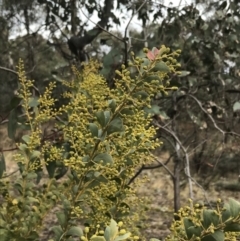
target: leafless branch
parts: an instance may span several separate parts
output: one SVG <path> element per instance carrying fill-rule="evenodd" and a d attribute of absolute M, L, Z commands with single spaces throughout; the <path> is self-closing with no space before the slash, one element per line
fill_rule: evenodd
<path fill-rule="evenodd" d="M 189 195 L 192 200 L 193 198 L 193 194 L 192 183 L 190 171 L 189 158 L 189 154 L 188 156 L 187 150 L 183 145 L 181 141 L 179 139 L 174 132 L 165 127 L 160 125 L 157 121 L 154 121 L 154 125 L 158 127 L 163 129 L 164 131 L 168 133 L 173 137 L 180 147 L 184 153 L 185 157 L 185 161 L 186 161 L 185 165 L 185 169 L 186 175 L 188 179 L 189 187 Z"/>
<path fill-rule="evenodd" d="M 121 38 L 120 38 L 117 36 L 113 34 L 107 30 L 97 23 L 96 23 L 89 18 L 83 11 L 81 7 L 80 10 L 85 17 L 92 23 L 94 24 L 103 31 L 107 33 L 117 39 L 122 42 L 123 42 L 125 41 Z"/>
<path fill-rule="evenodd" d="M 4 67 L 0 66 L 0 70 L 3 70 L 7 72 L 13 73 L 13 74 L 18 76 L 18 72 L 15 71 L 11 69 Z M 32 69 L 25 74 L 28 74 L 34 71 L 34 70 L 36 66 L 35 64 Z M 39 93 L 40 93 L 38 88 L 37 87 L 33 85 L 34 90 L 38 92 Z"/>
<path fill-rule="evenodd" d="M 223 130 L 219 127 L 210 113 L 204 108 L 199 100 L 194 96 L 190 94 L 187 95 L 192 98 L 194 101 L 195 99 L 195 101 L 203 112 L 207 115 L 213 124 L 216 129 L 220 132 L 222 133 L 223 137 L 224 138 L 226 134 L 230 134 L 240 137 L 240 134 L 239 134 L 235 132 L 227 132 Z"/>
<path fill-rule="evenodd" d="M 20 169 L 16 169 L 16 170 L 12 172 L 9 174 L 3 176 L 2 178 L 6 178 L 18 172 L 19 170 L 20 172 Z"/>

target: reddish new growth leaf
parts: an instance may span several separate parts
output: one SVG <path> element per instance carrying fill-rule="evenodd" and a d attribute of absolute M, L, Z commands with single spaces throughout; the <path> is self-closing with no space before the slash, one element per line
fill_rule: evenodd
<path fill-rule="evenodd" d="M 151 52 L 150 49 L 147 54 L 147 58 L 151 61 L 155 60 L 155 59 L 157 56 L 159 52 L 159 50 L 158 49 L 154 47 Z"/>

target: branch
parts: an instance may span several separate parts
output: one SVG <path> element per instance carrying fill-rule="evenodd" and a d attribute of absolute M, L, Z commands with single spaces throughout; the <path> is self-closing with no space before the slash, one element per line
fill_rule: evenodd
<path fill-rule="evenodd" d="M 12 172 L 9 174 L 3 176 L 2 178 L 6 178 L 18 172 L 19 170 L 20 172 L 20 169 L 16 169 L 16 170 Z"/>
<path fill-rule="evenodd" d="M 18 72 L 15 71 L 8 68 L 7 68 L 0 66 L 0 69 L 5 71 L 8 72 L 12 73 L 18 76 Z"/>
<path fill-rule="evenodd" d="M 113 1 L 111 0 L 105 0 L 105 3 L 101 18 L 94 28 L 88 31 L 82 36 L 73 36 L 68 40 L 68 44 L 69 48 L 74 55 L 76 56 L 79 61 L 85 61 L 86 59 L 84 48 L 86 45 L 91 43 L 102 31 L 107 25 L 109 17 L 111 16 L 111 11 L 113 8 Z M 80 6 L 81 11 L 84 15 L 86 17 L 82 10 L 83 6 Z"/>
<path fill-rule="evenodd" d="M 3 70 L 7 72 L 13 73 L 15 75 L 20 76 L 17 74 L 19 73 L 11 69 L 4 67 L 0 66 L 0 70 Z M 32 69 L 25 74 L 28 74 L 34 71 L 34 70 L 36 66 L 35 64 Z M 33 85 L 33 88 L 39 93 L 40 93 L 38 88 L 37 87 Z"/>
<path fill-rule="evenodd" d="M 113 34 L 101 26 L 97 23 L 96 23 L 89 18 L 83 11 L 81 7 L 80 10 L 85 17 L 92 23 L 94 24 L 103 31 L 107 33 L 113 37 L 117 39 L 122 42 L 123 42 L 125 41 L 121 38 L 120 38 L 117 36 Z"/>
<path fill-rule="evenodd" d="M 158 169 L 156 168 L 164 167 L 171 176 L 173 179 L 174 177 L 174 176 L 170 169 L 167 166 L 167 165 L 172 157 L 174 155 L 170 155 L 168 159 L 163 163 L 157 159 L 154 160 L 160 164 L 153 166 L 148 166 L 142 165 L 142 166 L 129 181 L 128 184 L 129 185 L 143 172 L 141 171 L 147 170 Z"/>
<path fill-rule="evenodd" d="M 217 124 L 211 114 L 209 114 L 207 110 L 204 109 L 200 101 L 194 96 L 190 94 L 187 95 L 192 98 L 194 101 L 195 99 L 195 101 L 203 112 L 207 115 L 213 124 L 216 129 L 220 132 L 222 133 L 223 137 L 224 138 L 226 134 L 230 134 L 240 137 L 240 134 L 239 134 L 235 132 L 227 132 L 221 129 Z"/>
<path fill-rule="evenodd" d="M 162 126 L 156 121 L 154 121 L 154 125 L 162 129 L 168 133 L 173 137 L 184 153 L 186 162 L 185 167 L 185 173 L 188 179 L 189 185 L 189 194 L 191 199 L 193 199 L 193 195 L 192 184 L 190 170 L 189 160 L 189 156 L 187 152 L 187 149 L 183 146 L 181 142 L 174 132 L 168 129 L 163 126 Z"/>
<path fill-rule="evenodd" d="M 125 31 L 124 38 L 125 42 L 124 40 L 125 52 L 125 58 L 124 62 L 127 67 L 128 59 L 127 60 L 128 55 L 127 40 L 127 36 L 128 28 L 133 18 L 142 8 L 147 2 L 149 0 L 147 0 L 143 1 L 143 2 L 136 11 L 135 13 L 133 9 L 133 13 L 126 26 Z"/>

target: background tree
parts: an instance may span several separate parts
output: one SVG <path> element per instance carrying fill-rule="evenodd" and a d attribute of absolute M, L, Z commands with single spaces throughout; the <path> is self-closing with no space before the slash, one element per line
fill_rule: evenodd
<path fill-rule="evenodd" d="M 78 65 L 81 61 L 96 56 L 103 64 L 101 73 L 105 76 L 110 87 L 114 87 L 115 70 L 123 63 L 128 64 L 131 49 L 138 53 L 144 46 L 154 47 L 164 44 L 172 49 L 182 49 L 180 60 L 183 71 L 181 76 L 172 75 L 169 80 L 171 86 L 177 86 L 179 90 L 171 92 L 167 97 L 163 92 L 156 95 L 152 101 L 152 107 L 148 111 L 154 114 L 154 124 L 160 128 L 158 135 L 162 138 L 165 144 L 163 151 L 170 151 L 170 158 L 164 163 L 158 163 L 156 167 L 163 166 L 169 170 L 174 182 L 175 192 L 175 209 L 179 209 L 180 201 L 180 180 L 188 179 L 190 185 L 192 180 L 191 172 L 203 175 L 205 180 L 200 182 L 206 188 L 215 175 L 225 175 L 226 171 L 238 173 L 239 168 L 237 143 L 239 136 L 239 64 L 239 2 L 234 0 L 224 1 L 194 1 L 187 6 L 180 5 L 176 7 L 153 1 L 108 1 L 67 1 L 63 0 L 55 1 L 42 0 L 34 1 L 3 1 L 1 15 L 3 38 L 1 44 L 1 90 L 1 113 L 5 113 L 1 119 L 8 119 L 9 111 L 16 107 L 13 90 L 17 89 L 14 66 L 20 56 L 26 64 L 26 71 L 30 77 L 35 80 L 36 92 L 41 93 L 47 81 L 57 80 L 59 85 L 56 96 L 63 92 L 61 81 L 71 77 L 70 67 L 73 63 Z M 140 23 L 143 30 L 138 32 L 132 22 L 135 17 Z M 175 167 L 171 171 L 166 164 L 173 162 Z M 113 30 L 114 27 L 124 27 L 124 31 Z M 18 29 L 22 29 L 19 37 Z M 92 18 L 97 15 L 98 19 Z M 190 197 L 192 192 L 190 188 Z"/>

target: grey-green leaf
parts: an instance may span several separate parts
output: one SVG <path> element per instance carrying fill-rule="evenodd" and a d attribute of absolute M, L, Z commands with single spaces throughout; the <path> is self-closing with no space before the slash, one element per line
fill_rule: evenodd
<path fill-rule="evenodd" d="M 94 161 L 97 162 L 103 161 L 104 164 L 111 163 L 109 164 L 113 164 L 113 160 L 111 156 L 112 155 L 110 155 L 107 153 L 99 153 L 101 154 L 97 154 L 94 158 Z"/>
<path fill-rule="evenodd" d="M 25 143 L 28 143 L 30 140 L 30 136 L 28 135 L 24 135 L 23 134 L 22 139 Z"/>
<path fill-rule="evenodd" d="M 63 212 L 59 212 L 56 214 L 58 221 L 58 222 L 63 228 L 65 226 L 67 221 L 66 216 Z"/>
<path fill-rule="evenodd" d="M 29 104 L 28 102 L 29 107 L 37 107 L 39 105 L 38 98 L 36 97 L 31 97 L 29 100 Z"/>
<path fill-rule="evenodd" d="M 83 232 L 81 228 L 76 226 L 72 226 L 72 228 L 71 226 L 67 233 L 67 235 L 72 236 L 80 237 L 83 236 Z"/>
<path fill-rule="evenodd" d="M 178 75 L 178 77 L 183 77 L 187 76 L 192 72 L 186 71 L 181 71 L 181 74 Z"/>
<path fill-rule="evenodd" d="M 224 241 L 225 237 L 224 232 L 220 230 L 215 231 L 214 233 L 204 237 L 205 238 L 200 239 L 203 241 Z"/>
<path fill-rule="evenodd" d="M 98 126 L 97 125 L 93 123 L 89 123 L 89 128 L 93 137 L 98 137 Z"/>
<path fill-rule="evenodd" d="M 112 112 L 114 113 L 116 108 L 116 100 L 114 99 L 111 100 L 110 101 L 109 99 L 108 104 Z"/>
<path fill-rule="evenodd" d="M 111 115 L 110 111 L 104 111 L 105 121 L 105 125 L 109 122 Z"/>
<path fill-rule="evenodd" d="M 237 201 L 231 198 L 230 197 L 229 202 L 230 212 L 232 217 L 235 218 L 238 216 L 239 216 L 240 212 L 240 203 Z"/>
<path fill-rule="evenodd" d="M 124 128 L 122 120 L 120 117 L 116 117 L 115 119 L 111 121 L 108 127 L 107 132 L 109 135 L 115 132 L 120 132 L 124 131 Z"/>
<path fill-rule="evenodd" d="M 106 239 L 102 236 L 93 236 L 95 237 L 91 237 L 90 240 L 93 241 L 106 241 Z"/>
<path fill-rule="evenodd" d="M 123 235 L 121 235 L 115 238 L 114 241 L 118 241 L 127 240 L 131 235 L 131 233 L 126 233 Z"/>
<path fill-rule="evenodd" d="M 53 231 L 55 235 L 54 236 L 55 240 L 59 240 L 61 237 L 63 233 L 63 232 L 62 228 L 59 226 L 55 226 L 52 228 L 52 232 Z"/>
<path fill-rule="evenodd" d="M 118 227 L 116 221 L 115 221 L 112 219 L 111 219 L 109 227 L 108 225 L 105 231 L 104 236 L 107 241 L 111 241 L 115 240 L 116 237 L 118 233 Z"/>
<path fill-rule="evenodd" d="M 160 114 L 160 107 L 157 105 L 152 105 L 151 108 L 145 107 L 144 110 L 146 113 L 151 114 Z"/>
<path fill-rule="evenodd" d="M 105 127 L 105 116 L 103 111 L 98 111 L 96 114 L 97 120 L 102 127 Z"/>
<path fill-rule="evenodd" d="M 153 71 L 158 71 L 167 73 L 171 71 L 170 70 L 166 63 L 162 61 L 161 61 L 157 63 L 153 69 Z"/>

